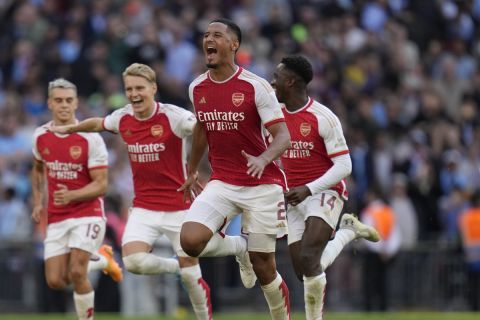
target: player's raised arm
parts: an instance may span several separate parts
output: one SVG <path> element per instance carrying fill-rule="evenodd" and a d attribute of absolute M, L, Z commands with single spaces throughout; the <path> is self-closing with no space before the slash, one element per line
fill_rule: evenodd
<path fill-rule="evenodd" d="M 106 130 L 103 126 L 103 118 L 90 118 L 75 124 L 59 126 L 53 126 L 48 129 L 52 132 L 63 134 L 69 134 L 77 132 L 100 132 Z"/>

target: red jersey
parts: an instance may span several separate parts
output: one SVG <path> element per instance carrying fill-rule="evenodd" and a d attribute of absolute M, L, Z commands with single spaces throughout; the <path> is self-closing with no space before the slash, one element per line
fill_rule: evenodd
<path fill-rule="evenodd" d="M 241 155 L 242 150 L 254 156 L 258 156 L 265 151 L 267 147 L 263 128 L 278 122 L 285 121 L 279 104 L 272 88 L 266 80 L 240 67 L 236 73 L 228 79 L 222 82 L 217 82 L 211 79 L 208 72 L 201 75 L 192 82 L 189 88 L 190 99 L 195 109 L 197 120 L 204 125 L 209 148 L 208 155 L 212 170 L 211 180 L 219 180 L 233 185 L 244 186 L 253 186 L 263 184 L 278 184 L 286 187 L 284 174 L 275 163 L 271 163 L 265 167 L 262 177 L 258 179 L 247 175 L 247 160 Z"/>
<path fill-rule="evenodd" d="M 292 146 L 284 152 L 281 158 L 282 163 L 287 176 L 289 187 L 293 187 L 305 185 L 317 179 L 333 166 L 332 158 L 341 155 L 350 153 L 349 151 L 339 119 L 330 109 L 314 100 L 310 98 L 307 104 L 302 108 L 293 112 L 288 111 L 286 108 L 282 108 L 291 137 Z M 331 188 L 345 199 L 349 199 L 345 181 L 343 178 L 339 183 Z"/>
<path fill-rule="evenodd" d="M 45 167 L 46 171 L 48 190 L 48 203 L 47 208 L 49 224 L 62 221 L 71 218 L 78 218 L 96 216 L 104 217 L 103 197 L 99 197 L 89 200 L 69 203 L 68 205 L 56 206 L 53 201 L 53 192 L 58 189 L 57 184 L 61 184 L 66 185 L 69 190 L 79 189 L 85 186 L 91 182 L 90 171 L 96 169 L 108 167 L 108 156 L 104 141 L 98 133 L 77 133 L 66 135 L 54 134 L 46 129 L 53 124 L 50 122 L 45 125 L 37 128 L 34 133 L 33 140 L 33 153 L 36 160 L 42 161 Z"/>
<path fill-rule="evenodd" d="M 189 204 L 183 202 L 183 192 L 176 191 L 186 181 L 186 147 L 184 138 L 192 134 L 196 121 L 192 113 L 182 108 L 173 105 L 156 103 L 153 114 L 148 119 L 137 119 L 130 104 L 105 117 L 103 124 L 105 129 L 120 134 L 127 147 L 133 175 L 134 192 L 133 207 L 137 207 L 155 211 L 176 211 L 188 209 Z"/>

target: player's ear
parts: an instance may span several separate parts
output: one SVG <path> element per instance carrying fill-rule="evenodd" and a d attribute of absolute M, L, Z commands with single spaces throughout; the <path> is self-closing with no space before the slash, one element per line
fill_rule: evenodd
<path fill-rule="evenodd" d="M 238 51 L 240 45 L 238 39 L 236 39 L 232 41 L 231 45 L 231 49 L 233 52 L 237 52 L 237 49 Z"/>
<path fill-rule="evenodd" d="M 157 92 L 157 84 L 156 83 L 152 83 L 152 89 L 154 94 L 158 93 Z"/>

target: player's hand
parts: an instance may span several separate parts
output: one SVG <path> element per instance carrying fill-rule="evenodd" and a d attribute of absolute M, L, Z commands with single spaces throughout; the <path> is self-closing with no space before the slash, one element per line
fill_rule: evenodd
<path fill-rule="evenodd" d="M 302 202 L 304 200 L 309 196 L 311 195 L 311 191 L 308 187 L 304 185 L 305 186 L 299 186 L 292 189 L 285 194 L 285 198 L 288 204 L 295 206 Z"/>
<path fill-rule="evenodd" d="M 179 192 L 183 191 L 184 192 L 183 199 L 184 202 L 187 202 L 187 200 L 192 201 L 203 191 L 203 187 L 202 185 L 198 180 L 198 172 L 194 172 L 196 173 L 189 174 L 184 184 L 178 189 L 176 190 Z"/>
<path fill-rule="evenodd" d="M 70 132 L 70 128 L 74 126 L 75 125 L 64 125 L 60 126 L 50 126 L 46 129 L 51 132 L 61 134 L 69 134 Z"/>
<path fill-rule="evenodd" d="M 31 216 L 33 221 L 36 223 L 39 223 L 44 212 L 44 208 L 43 205 L 36 205 L 38 206 L 34 206 L 32 212 Z"/>
<path fill-rule="evenodd" d="M 242 150 L 241 153 L 243 157 L 247 160 L 247 174 L 258 179 L 260 179 L 263 173 L 264 169 L 268 164 L 267 160 L 261 156 L 256 157 L 249 154 Z"/>
<path fill-rule="evenodd" d="M 71 201 L 71 194 L 66 185 L 62 184 L 57 184 L 58 190 L 54 191 L 53 195 L 54 205 L 56 206 L 60 206 L 69 204 Z"/>

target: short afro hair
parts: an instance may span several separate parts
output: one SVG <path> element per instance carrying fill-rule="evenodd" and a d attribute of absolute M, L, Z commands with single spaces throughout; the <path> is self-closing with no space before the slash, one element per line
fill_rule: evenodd
<path fill-rule="evenodd" d="M 313 69 L 311 63 L 304 57 L 300 55 L 293 55 L 282 58 L 281 62 L 285 67 L 293 72 L 303 80 L 307 85 L 313 78 Z"/>
<path fill-rule="evenodd" d="M 221 23 L 227 26 L 229 30 L 236 34 L 240 46 L 242 39 L 242 33 L 240 28 L 236 23 L 229 19 L 223 18 L 218 18 L 213 20 L 208 24 L 217 23 Z"/>

